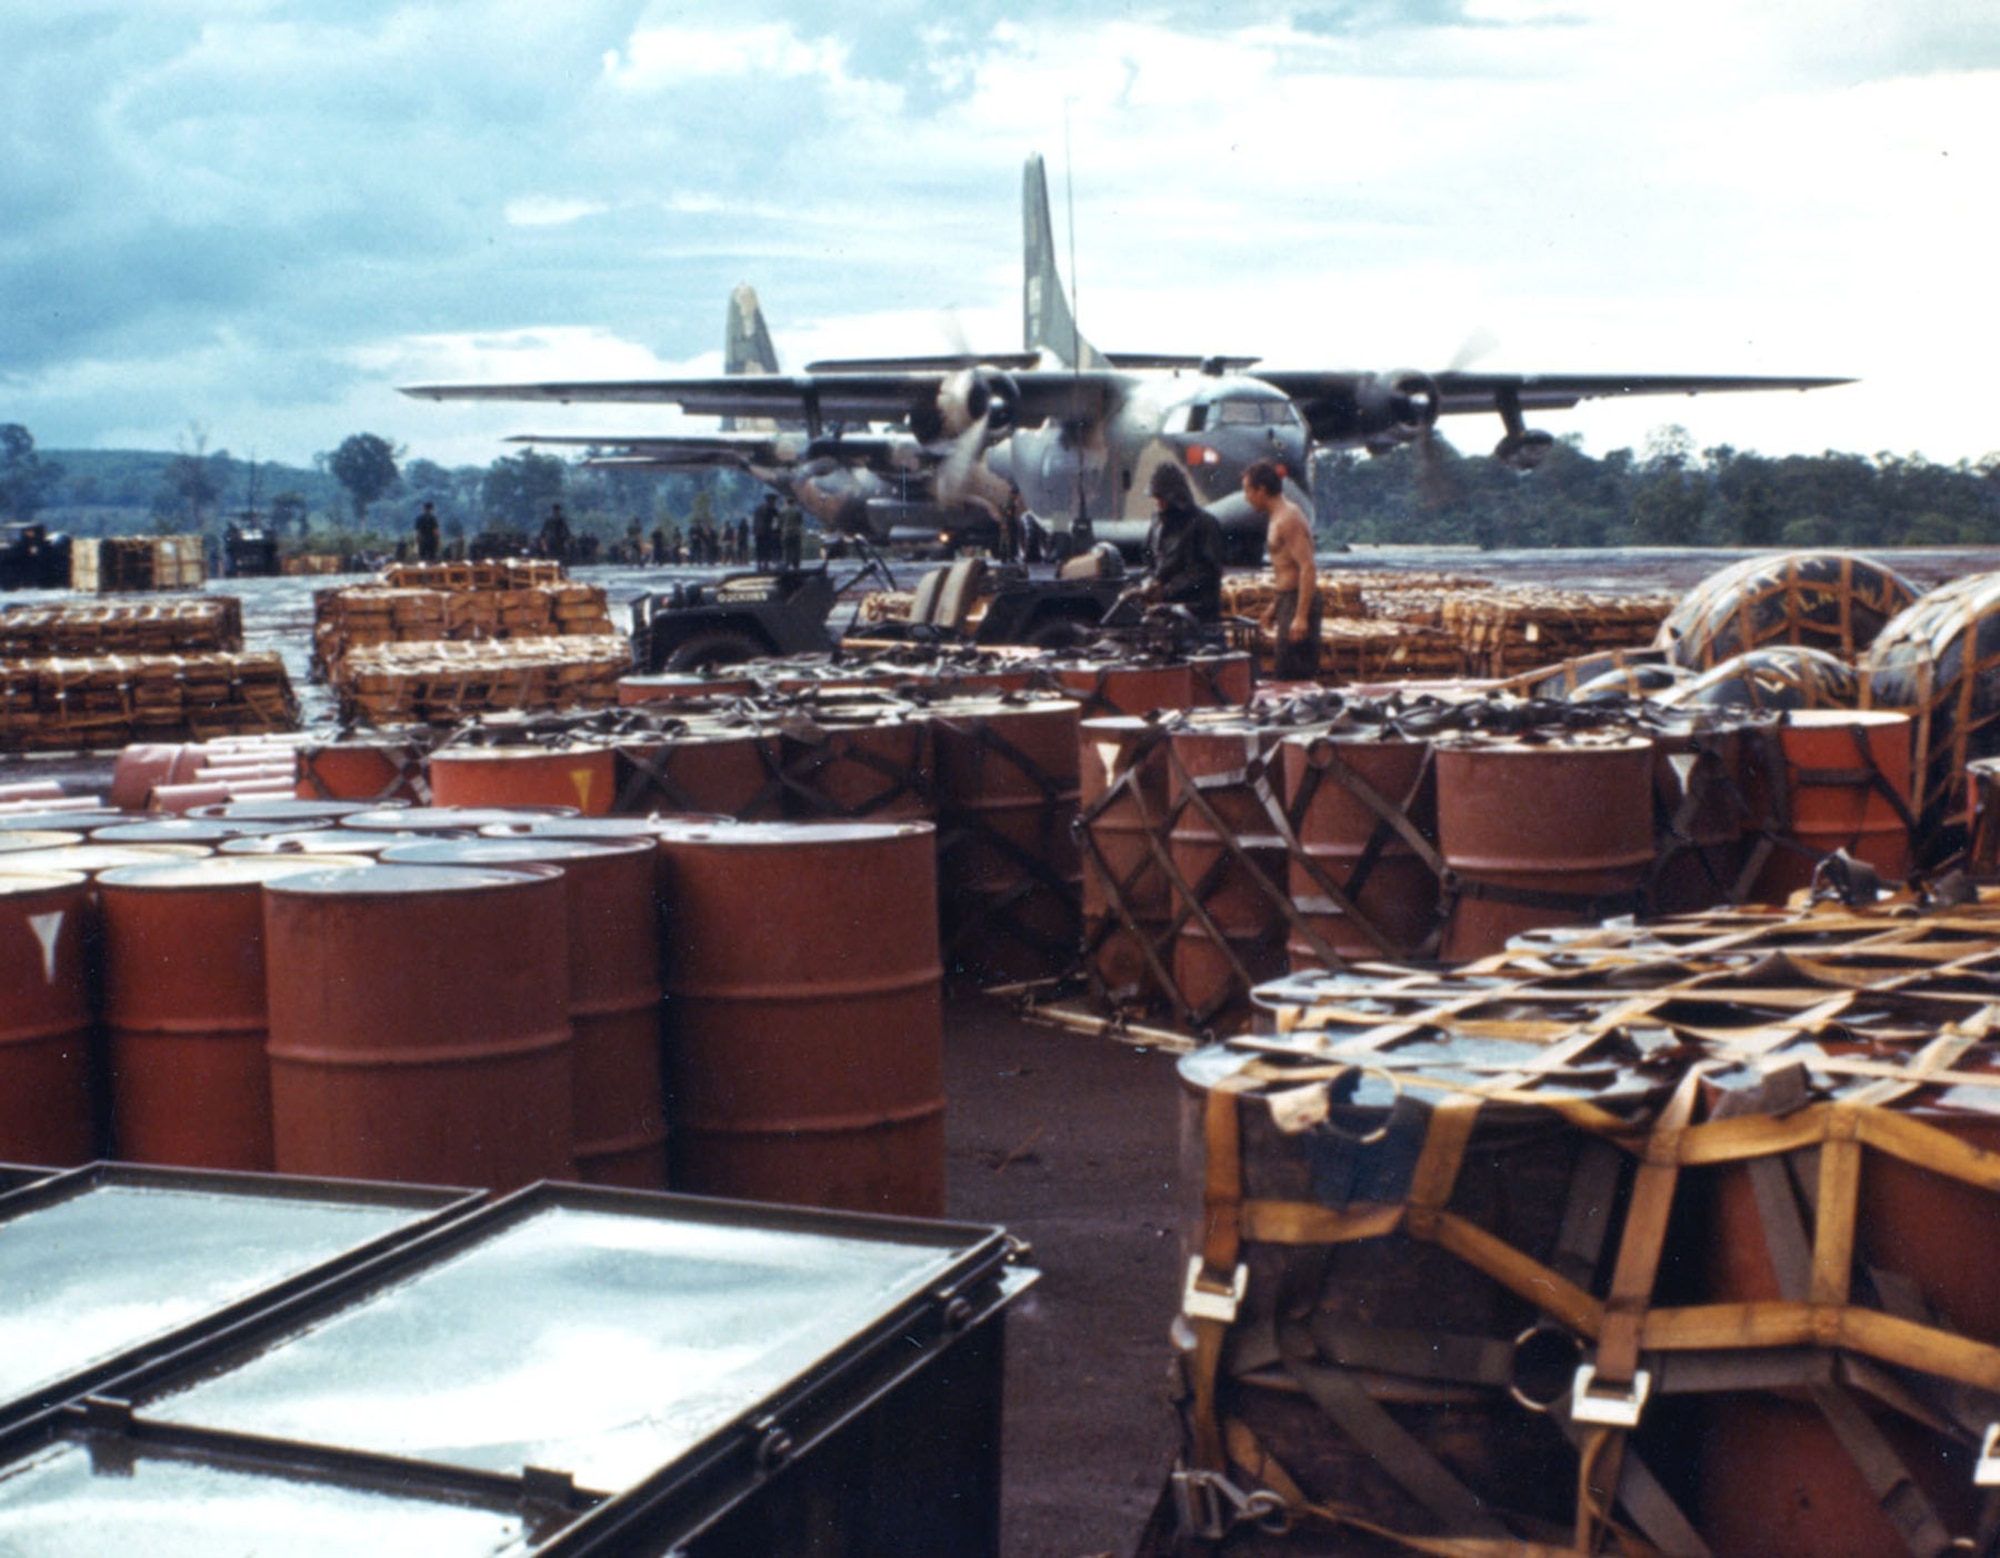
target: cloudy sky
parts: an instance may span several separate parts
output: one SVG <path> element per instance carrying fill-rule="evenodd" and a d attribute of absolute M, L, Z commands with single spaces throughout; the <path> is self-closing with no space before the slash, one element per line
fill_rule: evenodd
<path fill-rule="evenodd" d="M 1108 350 L 1261 353 L 1272 365 L 1689 372 L 1857 375 L 1865 384 L 1816 394 L 1643 402 L 1545 417 L 1598 454 L 1677 420 L 1697 441 L 1770 451 L 1887 450 L 1950 462 L 2000 449 L 1986 367 L 2000 358 L 1994 275 L 2000 160 L 2000 8 L 1973 0 L 1270 0 L 1265 4 L 874 0 L 863 11 L 778 0 L 55 0 L 0 9 L 0 420 L 25 422 L 43 448 L 206 446 L 302 463 L 356 431 L 377 431 L 424 458 L 486 464 L 506 434 L 661 427 L 665 411 L 420 404 L 394 393 L 402 382 L 716 372 L 728 289 L 756 285 L 788 368 L 820 355 L 1018 347 L 1021 163 L 1031 150 L 1049 157 L 1058 237 L 1074 253 L 1083 331 Z M 1449 427 L 1461 448 L 1485 448 L 1499 429 L 1466 419 Z"/>

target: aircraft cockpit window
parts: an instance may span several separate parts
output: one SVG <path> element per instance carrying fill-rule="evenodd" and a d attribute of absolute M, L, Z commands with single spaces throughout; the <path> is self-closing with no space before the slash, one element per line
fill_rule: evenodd
<path fill-rule="evenodd" d="M 1168 431 L 1181 431 L 1196 433 L 1203 431 L 1207 425 L 1209 406 L 1204 403 L 1195 403 L 1184 408 L 1184 426 L 1180 428 L 1169 427 Z"/>
<path fill-rule="evenodd" d="M 1237 426 L 1289 425 L 1297 423 L 1297 414 L 1290 401 L 1282 399 L 1259 399 L 1235 398 L 1221 401 L 1215 408 L 1217 421 L 1222 425 Z"/>

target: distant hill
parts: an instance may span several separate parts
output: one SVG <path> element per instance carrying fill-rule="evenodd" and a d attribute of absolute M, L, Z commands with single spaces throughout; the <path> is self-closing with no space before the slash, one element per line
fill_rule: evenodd
<path fill-rule="evenodd" d="M 38 449 L 41 459 L 61 467 L 62 474 L 40 516 L 51 528 L 84 535 L 145 533 L 152 529 L 157 515 L 177 516 L 180 507 L 167 475 L 179 454 L 146 450 Z M 240 460 L 223 451 L 204 457 L 219 494 L 209 512 L 232 518 L 251 508 L 266 512 L 274 495 L 289 491 L 303 495 L 312 514 L 329 513 L 342 498 L 338 485 L 326 472 L 276 463 Z"/>

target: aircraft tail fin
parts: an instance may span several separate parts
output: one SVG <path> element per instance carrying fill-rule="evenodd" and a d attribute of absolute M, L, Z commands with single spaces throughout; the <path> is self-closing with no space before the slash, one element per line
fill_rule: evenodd
<path fill-rule="evenodd" d="M 780 373 L 777 356 L 755 289 L 745 283 L 732 290 L 726 319 L 724 371 L 727 375 Z M 743 422 L 724 416 L 720 425 L 723 430 L 754 427 L 764 431 L 777 425 L 767 419 L 753 419 Z"/>
<path fill-rule="evenodd" d="M 1025 165 L 1023 193 L 1024 255 L 1024 347 L 1030 351 L 1047 350 L 1068 367 L 1105 367 L 1104 357 L 1080 334 L 1060 277 L 1051 220 L 1044 161 L 1040 154 L 1032 154 Z"/>

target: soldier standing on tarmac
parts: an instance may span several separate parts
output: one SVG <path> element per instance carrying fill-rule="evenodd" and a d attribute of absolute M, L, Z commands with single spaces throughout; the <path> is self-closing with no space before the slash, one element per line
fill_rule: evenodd
<path fill-rule="evenodd" d="M 413 524 L 418 556 L 420 563 L 434 563 L 438 559 L 440 526 L 432 501 L 425 501 Z"/>
<path fill-rule="evenodd" d="M 777 563 L 778 505 L 775 493 L 767 492 L 753 512 L 753 537 L 755 566 L 759 572 L 772 570 Z"/>
<path fill-rule="evenodd" d="M 1318 591 L 1312 529 L 1299 507 L 1283 494 L 1284 471 L 1271 460 L 1259 460 L 1245 470 L 1241 486 L 1247 500 L 1268 522 L 1266 543 L 1277 593 L 1262 625 L 1274 636 L 1274 676 L 1280 680 L 1309 680 L 1317 674 L 1323 605 Z"/>
<path fill-rule="evenodd" d="M 571 535 L 562 511 L 561 504 L 552 505 L 551 514 L 545 522 L 537 539 L 536 550 L 540 556 L 566 562 L 570 549 Z"/>
<path fill-rule="evenodd" d="M 796 501 L 787 500 L 780 513 L 778 523 L 784 570 L 797 571 L 803 564 L 803 513 Z"/>
<path fill-rule="evenodd" d="M 1149 602 L 1183 606 L 1200 622 L 1215 623 L 1221 619 L 1222 534 L 1216 517 L 1197 504 L 1190 483 L 1178 466 L 1163 464 L 1153 471 L 1148 490 L 1158 509 L 1149 534 L 1147 550 L 1153 567 L 1138 592 Z"/>

